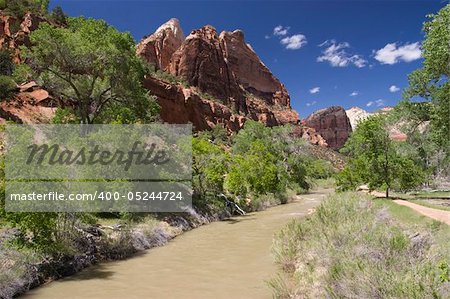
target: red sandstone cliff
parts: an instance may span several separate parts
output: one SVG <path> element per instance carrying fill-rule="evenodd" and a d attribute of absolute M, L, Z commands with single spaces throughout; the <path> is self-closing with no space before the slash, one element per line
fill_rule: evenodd
<path fill-rule="evenodd" d="M 305 119 L 304 123 L 308 127 L 314 128 L 316 132 L 320 134 L 326 141 L 329 147 L 333 149 L 340 149 L 344 145 L 352 131 L 352 129 L 349 118 L 347 117 L 346 112 L 342 107 L 334 106 L 319 110 L 313 113 Z"/>
<path fill-rule="evenodd" d="M 247 118 L 259 121 L 269 126 L 273 126 L 290 123 L 295 125 L 298 121 L 298 114 L 290 107 L 290 98 L 286 89 L 261 61 L 253 50 L 245 41 L 243 32 L 238 30 L 231 32 L 223 32 L 219 35 L 214 27 L 208 25 L 191 32 L 189 36 L 180 43 L 182 31 L 177 20 L 173 19 L 163 25 L 153 34 L 141 41 L 137 47 L 137 54 L 148 62 L 153 64 L 158 68 L 186 81 L 189 86 L 173 86 L 165 88 L 160 85 L 165 83 L 151 77 L 146 78 L 145 86 L 157 96 L 162 109 L 161 118 L 168 122 L 183 122 L 190 121 L 198 131 L 211 128 L 218 124 L 224 124 L 229 131 L 237 131 Z M 179 44 L 178 48 L 174 52 L 174 47 Z M 152 49 L 162 49 L 157 51 Z"/>

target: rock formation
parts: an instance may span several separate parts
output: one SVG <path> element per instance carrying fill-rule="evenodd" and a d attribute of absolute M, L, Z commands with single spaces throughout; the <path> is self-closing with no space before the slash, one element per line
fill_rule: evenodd
<path fill-rule="evenodd" d="M 143 57 L 148 62 L 154 65 L 158 69 L 165 70 L 168 66 L 173 53 L 180 47 L 185 38 L 183 32 L 177 19 L 171 19 L 160 27 L 152 34 L 141 41 L 137 46 L 136 52 L 138 56 Z"/>
<path fill-rule="evenodd" d="M 49 123 L 53 117 L 56 109 L 59 105 L 56 99 L 50 96 L 48 92 L 40 87 L 34 82 L 30 82 L 19 86 L 18 87 L 18 92 L 10 99 L 6 101 L 2 99 L 0 103 L 0 123 L 4 123 L 7 120 L 12 120 L 19 123 L 33 124 L 36 123 Z"/>
<path fill-rule="evenodd" d="M 257 120 L 269 126 L 273 126 L 287 123 L 296 124 L 298 120 L 298 114 L 290 107 L 290 98 L 286 89 L 261 61 L 253 50 L 245 41 L 243 32 L 239 30 L 231 32 L 223 32 L 219 35 L 214 27 L 208 25 L 192 31 L 188 37 L 181 42 L 181 34 L 175 34 L 181 31 L 178 21 L 173 19 L 161 26 L 155 33 L 141 41 L 137 48 L 137 54 L 157 67 L 186 82 L 188 86 L 175 85 L 152 77 L 146 78 L 144 85 L 157 97 L 162 109 L 161 115 L 163 120 L 169 122 L 181 123 L 187 120 L 193 123 L 195 129 L 199 130 L 211 128 L 217 124 L 224 124 L 229 131 L 237 131 L 247 119 Z M 162 88 L 163 83 L 168 86 Z M 174 49 L 179 44 L 178 49 Z"/>
<path fill-rule="evenodd" d="M 347 117 L 349 118 L 353 132 L 356 129 L 357 125 L 360 121 L 365 119 L 372 114 L 363 109 L 359 107 L 353 107 L 347 110 L 346 111 Z"/>
<path fill-rule="evenodd" d="M 329 147 L 336 150 L 340 149 L 346 142 L 352 130 L 349 118 L 347 116 L 345 110 L 341 107 L 335 106 L 319 110 L 313 113 L 305 119 L 304 123 L 308 127 L 314 128 L 316 132 L 320 134 L 325 140 Z"/>
<path fill-rule="evenodd" d="M 21 20 L 11 16 L 4 15 L 0 15 L 0 48 L 7 48 L 13 50 L 13 57 L 16 62 L 20 62 L 19 51 L 19 47 L 23 45 L 30 46 L 29 33 L 34 30 L 37 29 L 40 23 L 47 20 L 40 17 L 30 13 L 26 13 Z"/>
<path fill-rule="evenodd" d="M 353 107 L 345 111 L 346 112 L 352 126 L 353 131 L 355 130 L 359 122 L 365 119 L 370 116 L 384 114 L 388 113 L 394 109 L 393 107 L 384 107 L 379 110 L 372 113 L 368 112 L 365 110 L 358 107 Z M 396 124 L 389 127 L 389 135 L 392 140 L 399 141 L 406 141 L 407 135 L 402 132 L 402 127 L 405 123 L 401 121 Z"/>

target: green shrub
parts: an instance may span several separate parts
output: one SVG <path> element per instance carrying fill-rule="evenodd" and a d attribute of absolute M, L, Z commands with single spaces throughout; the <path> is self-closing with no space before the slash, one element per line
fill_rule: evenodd
<path fill-rule="evenodd" d="M 0 101 L 7 100 L 11 97 L 14 92 L 16 88 L 16 85 L 12 78 L 8 76 L 2 75 L 0 75 Z"/>
<path fill-rule="evenodd" d="M 11 76 L 14 70 L 15 66 L 14 62 L 12 61 L 11 52 L 10 50 L 6 49 L 0 49 L 0 75 Z"/>
<path fill-rule="evenodd" d="M 12 72 L 12 76 L 15 82 L 19 84 L 26 82 L 31 80 L 31 76 L 32 72 L 30 67 L 26 64 L 25 63 L 21 63 L 21 64 L 16 65 L 13 74 Z"/>
<path fill-rule="evenodd" d="M 328 161 L 327 161 L 320 159 L 315 159 L 308 163 L 307 170 L 307 175 L 312 178 L 317 179 L 325 179 L 330 177 L 334 174 L 334 170 L 332 164 Z"/>
<path fill-rule="evenodd" d="M 67 22 L 67 17 L 66 15 L 60 6 L 56 6 L 52 11 L 50 18 L 54 21 L 59 24 L 66 24 Z"/>
<path fill-rule="evenodd" d="M 53 124 L 78 124 L 80 123 L 80 119 L 79 119 L 71 108 L 58 108 L 56 111 L 52 121 Z"/>

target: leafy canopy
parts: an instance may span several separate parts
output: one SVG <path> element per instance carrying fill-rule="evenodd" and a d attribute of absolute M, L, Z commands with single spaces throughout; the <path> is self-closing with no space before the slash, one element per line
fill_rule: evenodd
<path fill-rule="evenodd" d="M 129 33 L 121 33 L 102 20 L 87 19 L 82 17 L 68 19 L 66 28 L 55 27 L 46 23 L 41 24 L 39 28 L 30 34 L 30 38 L 33 45 L 30 49 L 23 49 L 27 60 L 33 70 L 46 88 L 59 97 L 69 100 L 75 108 L 75 112 L 80 119 L 82 123 L 93 123 L 116 122 L 123 123 L 151 121 L 159 111 L 154 98 L 149 95 L 142 85 L 142 81 L 144 77 L 144 69 L 140 60 L 135 56 L 134 49 L 135 45 L 134 41 Z"/>
<path fill-rule="evenodd" d="M 422 48 L 424 60 L 423 67 L 410 74 L 409 79 L 409 87 L 405 92 L 404 97 L 409 100 L 415 97 L 420 97 L 429 100 L 432 104 L 429 111 L 433 135 L 434 140 L 444 149 L 448 152 L 450 145 L 450 84 L 449 80 L 450 72 L 450 5 L 447 5 L 435 15 L 429 15 L 430 20 L 424 24 L 424 31 L 426 35 Z"/>
<path fill-rule="evenodd" d="M 352 189 L 363 183 L 367 183 L 370 189 L 382 188 L 386 188 L 386 197 L 389 197 L 389 189 L 395 187 L 402 190 L 407 190 L 415 187 L 423 181 L 423 173 L 421 168 L 415 163 L 410 154 L 405 148 L 403 143 L 394 141 L 390 138 L 388 129 L 389 127 L 388 118 L 383 115 L 376 115 L 370 117 L 359 124 L 357 128 L 350 137 L 341 151 L 349 155 L 350 159 L 344 170 L 337 177 L 337 182 L 341 189 Z"/>

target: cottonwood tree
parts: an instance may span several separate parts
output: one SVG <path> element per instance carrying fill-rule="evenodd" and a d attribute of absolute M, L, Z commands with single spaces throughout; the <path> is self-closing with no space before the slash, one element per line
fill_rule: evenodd
<path fill-rule="evenodd" d="M 386 188 L 386 197 L 389 197 L 389 192 L 392 187 L 395 186 L 402 190 L 408 190 L 418 185 L 422 182 L 424 177 L 422 169 L 417 165 L 414 162 L 405 151 L 403 144 L 392 140 L 389 135 L 389 125 L 386 116 L 382 115 L 376 115 L 369 118 L 358 124 L 357 128 L 350 137 L 341 151 L 349 155 L 350 159 L 346 167 L 337 177 L 337 182 L 340 187 L 344 189 L 351 189 L 362 183 L 368 183 L 370 189 L 382 188 Z"/>
<path fill-rule="evenodd" d="M 121 33 L 102 20 L 87 19 L 82 17 L 68 18 L 66 27 L 56 27 L 46 23 L 41 24 L 39 28 L 29 35 L 33 46 L 29 49 L 23 49 L 26 60 L 46 88 L 57 96 L 67 99 L 72 102 L 76 113 L 83 124 L 113 122 L 119 117 L 121 122 L 144 122 L 151 121 L 158 112 L 158 107 L 155 101 L 141 85 L 145 74 L 141 61 L 137 58 L 134 51 L 135 45 L 134 41 L 129 33 Z"/>
<path fill-rule="evenodd" d="M 422 68 L 415 71 L 409 75 L 409 85 L 404 94 L 405 99 L 409 100 L 418 97 L 425 99 L 431 102 L 430 111 L 430 117 L 433 137 L 435 141 L 448 155 L 450 147 L 450 84 L 449 80 L 450 72 L 450 5 L 447 5 L 435 15 L 429 15 L 430 20 L 424 23 L 424 31 L 426 36 L 422 46 L 424 60 Z"/>

